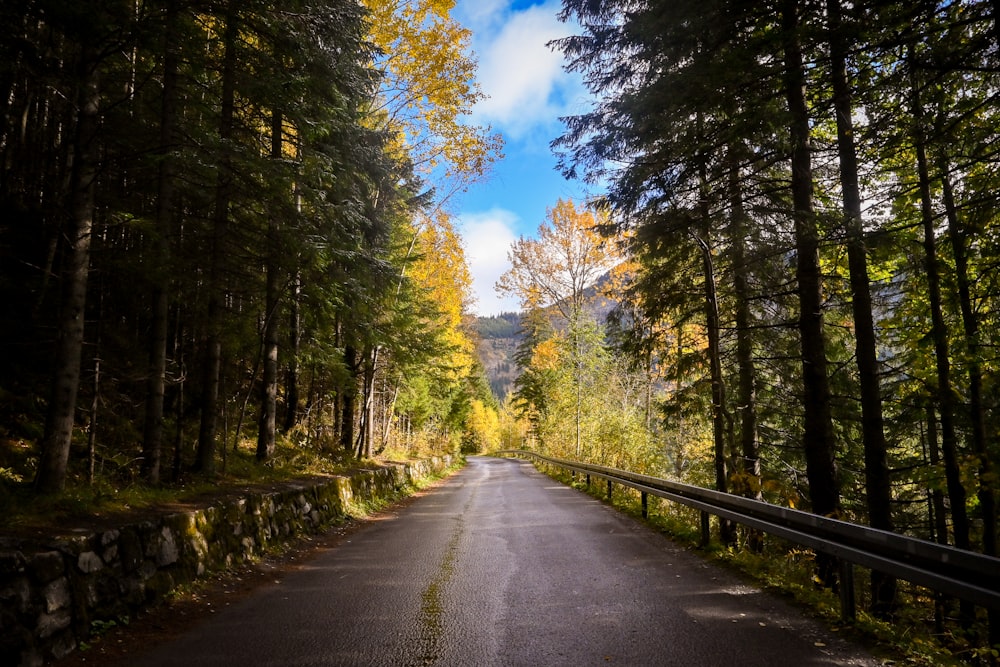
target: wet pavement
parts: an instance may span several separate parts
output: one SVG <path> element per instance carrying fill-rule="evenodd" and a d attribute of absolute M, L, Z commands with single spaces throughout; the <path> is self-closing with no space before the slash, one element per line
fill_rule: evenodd
<path fill-rule="evenodd" d="M 227 665 L 308 666 L 317 665 L 456 666 L 641 665 L 690 666 L 878 665 L 869 654 L 807 618 L 802 611 L 749 585 L 587 495 L 557 483 L 521 461 L 472 456 L 464 469 L 411 503 L 365 527 L 278 582 L 209 617 L 181 637 L 129 658 L 128 665 L 193 667 Z"/>

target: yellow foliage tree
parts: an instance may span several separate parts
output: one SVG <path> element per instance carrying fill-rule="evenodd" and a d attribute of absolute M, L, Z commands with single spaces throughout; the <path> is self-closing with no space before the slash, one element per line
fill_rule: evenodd
<path fill-rule="evenodd" d="M 574 319 L 582 310 L 586 300 L 586 289 L 623 260 L 617 245 L 600 235 L 600 227 L 606 223 L 606 215 L 587 208 L 578 209 L 573 201 L 560 199 L 553 208 L 548 209 L 547 218 L 539 227 L 536 240 L 520 236 L 508 254 L 512 267 L 501 276 L 496 286 L 498 293 L 518 297 L 525 308 L 537 307 L 540 300 L 554 308 L 568 321 Z"/>
<path fill-rule="evenodd" d="M 501 440 L 500 416 L 496 410 L 488 406 L 481 399 L 472 399 L 471 408 L 465 424 L 465 434 L 463 440 L 463 451 L 470 453 L 477 453 L 498 448 Z"/>
<path fill-rule="evenodd" d="M 434 326 L 440 333 L 443 341 L 452 352 L 451 358 L 445 361 L 451 377 L 455 379 L 466 377 L 473 362 L 474 346 L 464 325 L 464 314 L 471 299 L 472 280 L 459 234 L 455 230 L 448 215 L 439 210 L 433 217 L 427 217 L 415 233 L 415 259 L 410 277 L 432 303 L 436 319 Z"/>
<path fill-rule="evenodd" d="M 450 16 L 455 0 L 361 0 L 371 14 L 370 39 L 384 54 L 377 64 L 383 73 L 378 97 L 374 105 L 375 114 L 396 137 L 398 149 L 407 153 L 418 172 L 434 180 L 441 203 L 487 174 L 491 164 L 502 152 L 502 140 L 498 134 L 491 134 L 491 129 L 464 122 L 476 102 L 484 97 L 476 82 L 476 62 L 470 54 L 470 32 Z"/>

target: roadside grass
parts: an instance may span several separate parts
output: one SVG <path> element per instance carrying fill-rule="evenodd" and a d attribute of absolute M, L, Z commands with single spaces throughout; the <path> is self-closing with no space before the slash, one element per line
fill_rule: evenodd
<path fill-rule="evenodd" d="M 171 463 L 165 455 L 161 475 L 164 481 L 157 485 L 147 484 L 137 476 L 138 466 L 134 460 L 123 461 L 115 457 L 96 457 L 93 479 L 89 476 L 89 460 L 85 452 L 75 447 L 71 455 L 66 491 L 53 495 L 39 495 L 33 492 L 32 482 L 37 464 L 32 445 L 21 440 L 0 437 L 0 531 L 32 530 L 39 531 L 80 522 L 109 519 L 115 516 L 140 514 L 145 510 L 235 492 L 241 489 L 274 485 L 298 479 L 346 474 L 353 470 L 376 467 L 387 462 L 406 462 L 418 459 L 423 452 L 391 451 L 371 460 L 359 460 L 343 449 L 308 446 L 284 436 L 277 441 L 274 455 L 262 463 L 255 458 L 255 442 L 245 438 L 238 447 L 220 453 L 216 471 L 211 474 L 199 474 L 183 468 L 174 480 Z M 360 507 L 355 510 L 361 515 L 376 508 Z"/>
<path fill-rule="evenodd" d="M 976 637 L 986 633 L 981 622 L 966 631 L 951 621 L 943 627 L 935 627 L 934 599 L 930 591 L 899 581 L 900 606 L 891 620 L 877 618 L 864 610 L 864 585 L 868 571 L 858 567 L 855 576 L 858 604 L 857 619 L 846 623 L 841 619 L 839 598 L 833 591 L 818 584 L 814 577 L 814 552 L 777 538 L 768 537 L 760 554 L 739 546 L 746 538 L 742 532 L 736 546 L 724 545 L 717 541 L 715 519 L 712 524 L 713 538 L 708 545 L 701 545 L 700 517 L 698 511 L 652 496 L 648 497 L 647 518 L 642 518 L 641 497 L 637 491 L 615 484 L 610 504 L 616 508 L 713 561 L 748 577 L 763 589 L 788 597 L 826 624 L 831 630 L 868 646 L 874 655 L 887 664 L 927 667 L 955 667 L 997 664 L 996 650 L 976 645 Z M 607 488 L 603 481 L 587 484 L 584 479 L 543 466 L 538 466 L 545 474 L 607 503 Z"/>

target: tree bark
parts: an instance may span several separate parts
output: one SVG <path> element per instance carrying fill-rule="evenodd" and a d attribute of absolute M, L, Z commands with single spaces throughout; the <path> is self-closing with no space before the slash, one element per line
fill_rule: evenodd
<path fill-rule="evenodd" d="M 201 415 L 195 469 L 206 474 L 214 473 L 217 446 L 216 435 L 222 348 L 221 336 L 224 293 L 224 269 L 225 247 L 228 234 L 230 200 L 232 195 L 232 161 L 228 144 L 232 138 L 234 125 L 236 48 L 238 26 L 235 0 L 230 0 L 226 7 L 219 138 L 221 142 L 218 181 L 216 187 L 212 226 L 211 255 L 208 285 L 208 308 L 206 320 L 207 338 L 205 344 L 202 374 Z"/>
<path fill-rule="evenodd" d="M 269 218 L 265 297 L 265 315 L 263 333 L 263 368 L 261 410 L 256 453 L 257 460 L 262 461 L 270 458 L 274 455 L 276 432 L 276 407 L 278 376 L 278 323 L 279 291 L 277 235 L 277 221 L 274 216 Z M 276 110 L 272 117 L 272 139 L 271 156 L 276 162 L 282 158 L 282 114 Z"/>
<path fill-rule="evenodd" d="M 761 471 L 758 440 L 756 382 L 756 371 L 753 354 L 753 342 L 750 329 L 751 325 L 749 272 L 746 253 L 747 220 L 740 183 L 739 156 L 731 151 L 729 163 L 729 191 L 731 212 L 730 232 L 735 301 L 736 347 L 738 374 L 738 395 L 740 415 L 742 471 L 749 479 L 744 494 L 748 498 L 761 499 L 760 477 Z"/>
<path fill-rule="evenodd" d="M 761 468 L 758 439 L 756 381 L 756 371 L 753 354 L 753 341 L 751 333 L 750 291 L 746 249 L 747 220 L 740 180 L 741 152 L 731 147 L 727 157 L 729 164 L 728 184 L 730 203 L 730 236 L 735 303 L 736 347 L 738 374 L 738 406 L 740 417 L 741 482 L 739 491 L 746 497 L 758 500 L 762 500 Z M 747 530 L 747 542 L 750 549 L 759 553 L 763 547 L 763 532 L 756 530 Z"/>
<path fill-rule="evenodd" d="M 301 342 L 301 329 L 300 300 L 301 280 L 299 275 L 295 275 L 292 281 L 291 296 L 288 303 L 289 314 L 289 335 L 287 361 L 285 376 L 285 417 L 282 430 L 285 434 L 292 430 L 298 422 L 300 396 L 298 359 Z"/>
<path fill-rule="evenodd" d="M 357 438 L 357 444 L 355 451 L 358 459 L 371 458 L 374 440 L 375 382 L 379 358 L 379 346 L 372 346 L 371 350 L 365 353 L 363 366 L 361 374 L 362 394 L 362 404 L 360 414 L 360 423 Z"/>
<path fill-rule="evenodd" d="M 840 510 L 840 498 L 832 423 L 830 394 L 825 345 L 824 319 L 822 310 L 821 275 L 818 255 L 819 235 L 814 213 L 810 129 L 805 87 L 805 72 L 799 34 L 800 22 L 798 0 L 782 0 L 782 17 L 785 87 L 790 116 L 792 151 L 791 180 L 795 242 L 797 255 L 796 272 L 800 310 L 799 324 L 802 357 L 804 424 L 803 440 L 812 512 L 827 516 L 836 516 Z M 832 560 L 820 564 L 820 576 L 826 585 L 833 585 L 836 579 Z"/>
<path fill-rule="evenodd" d="M 80 377 L 91 242 L 95 208 L 95 184 L 97 176 L 96 151 L 96 136 L 99 124 L 100 98 L 97 48 L 85 44 L 81 57 L 77 125 L 74 137 L 74 156 L 70 192 L 70 218 L 66 236 L 67 248 L 61 277 L 62 285 L 59 320 L 50 391 L 35 487 L 39 493 L 59 493 L 65 488 Z"/>
<path fill-rule="evenodd" d="M 969 402 L 973 449 L 978 460 L 978 474 L 980 485 L 977 495 L 983 522 L 983 550 L 986 555 L 997 556 L 997 506 L 993 465 L 988 447 L 985 422 L 985 413 L 982 397 L 982 370 L 980 361 L 979 321 L 972 306 L 971 285 L 968 269 L 968 259 L 963 229 L 960 223 L 946 160 L 942 160 L 941 175 L 948 226 L 955 264 L 955 274 L 968 356 Z M 988 625 L 989 641 L 991 645 L 1000 644 L 1000 610 L 990 609 L 988 613 Z"/>
<path fill-rule="evenodd" d="M 988 450 L 982 389 L 981 349 L 979 336 L 980 324 L 973 307 L 971 281 L 968 268 L 968 256 L 965 231 L 959 219 L 947 162 L 942 159 L 941 174 L 949 233 L 955 264 L 955 279 L 958 293 L 968 357 L 969 393 L 969 404 L 973 449 L 979 461 L 979 473 L 980 487 L 978 495 L 983 521 L 983 549 L 985 554 L 997 556 L 997 517 L 995 481 L 992 461 Z"/>
<path fill-rule="evenodd" d="M 163 436 L 167 348 L 169 321 L 169 275 L 171 243 L 174 209 L 174 172 L 173 157 L 177 108 L 178 61 L 176 42 L 178 8 L 176 0 L 167 3 L 165 16 L 163 82 L 160 128 L 160 157 L 156 211 L 156 227 L 151 240 L 151 260 L 154 264 L 151 304 L 151 333 L 149 341 L 141 471 L 143 477 L 149 484 L 158 484 L 160 480 Z"/>
<path fill-rule="evenodd" d="M 349 379 L 337 394 L 341 396 L 341 425 L 340 440 L 342 448 L 349 452 L 354 452 L 354 436 L 355 410 L 357 390 L 358 356 L 357 350 L 352 346 L 346 346 L 344 351 L 345 363 L 348 371 Z"/>
<path fill-rule="evenodd" d="M 966 492 L 961 480 L 956 430 L 954 420 L 955 409 L 951 373 L 948 333 L 943 312 L 940 283 L 940 270 L 937 252 L 928 162 L 926 154 L 925 138 L 920 127 L 925 119 L 913 64 L 910 69 L 913 106 L 914 140 L 916 151 L 923 232 L 924 260 L 932 325 L 931 334 L 934 346 L 937 377 L 935 396 L 938 408 L 941 430 L 941 447 L 951 508 L 953 531 L 956 548 L 970 549 L 970 531 L 966 505 Z"/>
<path fill-rule="evenodd" d="M 840 174 L 847 241 L 847 250 L 855 340 L 855 357 L 859 375 L 867 505 L 870 526 L 889 531 L 894 530 L 891 508 L 891 482 L 888 465 L 876 340 L 858 174 L 857 152 L 854 139 L 852 91 L 847 72 L 847 52 L 843 31 L 841 0 L 827 0 L 832 83 L 837 127 Z M 889 615 L 896 602 L 896 579 L 886 574 L 872 569 L 870 577 L 873 613 L 880 616 Z"/>
<path fill-rule="evenodd" d="M 726 459 L 727 449 L 726 426 L 726 396 L 721 363 L 720 323 L 714 264 L 710 246 L 707 241 L 701 238 L 696 238 L 701 250 L 703 261 L 704 298 L 712 395 L 712 411 L 715 481 L 716 490 L 723 493 L 728 493 L 728 475 Z M 731 543 L 735 537 L 733 525 L 729 520 L 719 517 L 720 539 L 725 544 Z"/>

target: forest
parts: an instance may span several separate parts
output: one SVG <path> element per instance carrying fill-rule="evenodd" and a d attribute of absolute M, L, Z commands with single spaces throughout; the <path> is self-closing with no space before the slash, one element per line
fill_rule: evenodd
<path fill-rule="evenodd" d="M 553 147 L 566 178 L 583 179 L 602 194 L 587 202 L 555 201 L 535 236 L 517 239 L 496 290 L 519 298 L 523 310 L 473 326 L 469 270 L 446 203 L 470 183 L 485 177 L 503 142 L 465 117 L 480 96 L 466 30 L 451 19 L 447 0 L 197 1 L 19 1 L 2 3 L 0 92 L 0 485 L 46 496 L 110 473 L 109 485 L 165 485 L 191 474 L 211 477 L 238 450 L 266 463 L 281 447 L 355 459 L 518 447 L 675 479 L 996 556 L 1000 397 L 998 84 L 1000 80 L 1000 4 L 994 1 L 780 0 L 774 4 L 725 0 L 564 0 L 561 18 L 578 33 L 551 43 L 592 94 L 592 105 L 569 117 Z M 891 577 L 872 572 L 865 603 L 875 616 L 891 619 L 903 604 L 927 603 L 939 632 L 950 615 L 959 634 L 985 619 L 991 644 L 1000 643 L 1000 617 L 903 589 Z M 515 391 L 499 402 L 475 353 L 477 337 L 515 340 Z M 721 522 L 719 540 L 730 547 L 761 548 L 755 535 Z M 818 586 L 837 587 L 836 569 L 821 557 L 815 565 Z"/>
<path fill-rule="evenodd" d="M 54 494 L 101 479 L 115 487 L 174 482 L 191 473 L 208 477 L 224 470 L 229 452 L 252 452 L 258 461 L 269 462 L 279 443 L 335 458 L 369 459 L 391 450 L 402 456 L 459 450 L 467 416 L 494 404 L 467 329 L 470 276 L 446 203 L 452 195 L 483 176 L 500 150 L 500 138 L 464 118 L 479 97 L 466 30 L 449 17 L 449 2 L 372 0 L 281 3 L 185 0 L 98 2 L 4 1 L 0 26 L 0 347 L 0 430 L 4 487 L 30 485 L 38 495 Z"/>

